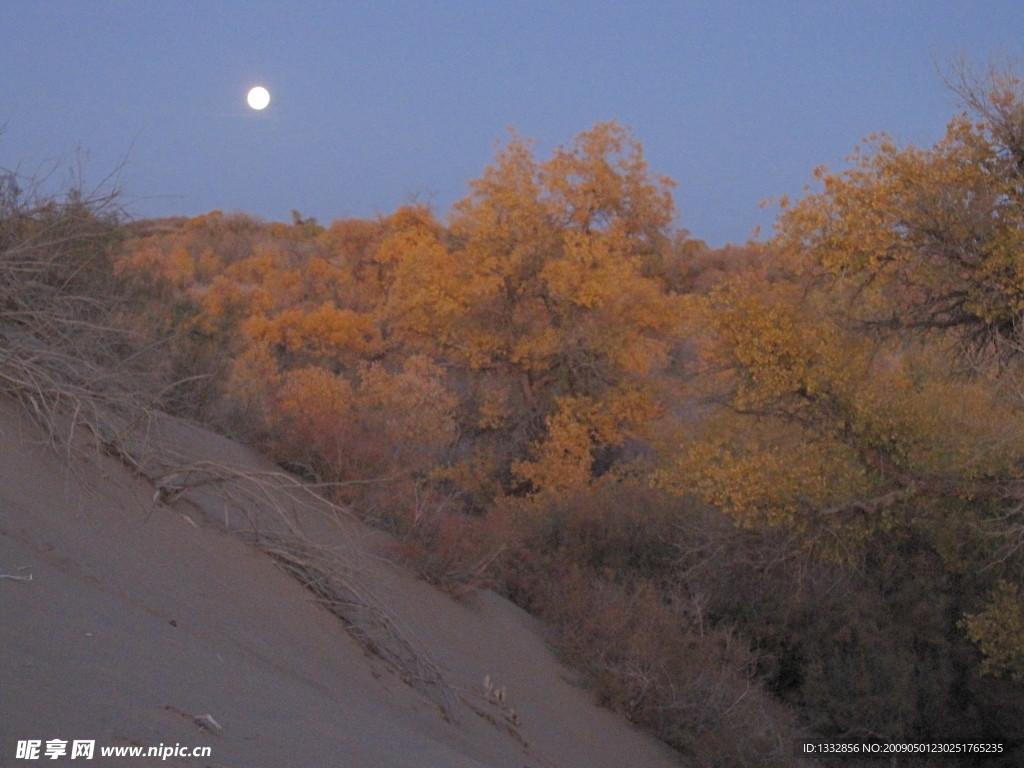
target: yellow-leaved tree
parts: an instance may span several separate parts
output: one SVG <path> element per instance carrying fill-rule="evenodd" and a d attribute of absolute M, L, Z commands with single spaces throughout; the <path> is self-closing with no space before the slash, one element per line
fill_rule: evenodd
<path fill-rule="evenodd" d="M 465 396 L 463 466 L 494 494 L 500 488 L 518 492 L 562 488 L 588 482 L 595 472 L 595 460 L 601 452 L 610 455 L 644 433 L 646 425 L 662 411 L 650 381 L 670 363 L 672 345 L 679 331 L 679 304 L 660 276 L 675 214 L 668 180 L 649 173 L 639 144 L 616 123 L 603 123 L 578 137 L 571 147 L 557 149 L 548 161 L 536 160 L 529 142 L 515 135 L 452 213 L 446 233 L 422 216 L 410 215 L 377 252 L 394 274 L 385 309 L 387 327 L 407 342 L 448 362 Z"/>
<path fill-rule="evenodd" d="M 908 531 L 953 574 L 972 564 L 987 575 L 956 598 L 970 616 L 962 625 L 992 661 L 986 669 L 1024 678 L 1018 643 L 1007 641 L 1024 630 L 1020 585 L 1024 574 L 1024 412 L 1021 331 L 1024 321 L 1024 90 L 1017 79 L 1000 74 L 986 82 L 963 77 L 958 87 L 970 112 L 952 119 L 943 139 L 930 148 L 902 147 L 886 136 L 871 137 L 853 157 L 850 170 L 815 172 L 820 188 L 792 204 L 786 201 L 766 261 L 726 279 L 707 296 L 697 297 L 703 388 L 709 415 L 680 450 L 675 468 L 664 475 L 670 485 L 705 498 L 747 525 L 785 524 L 845 555 L 858 557 L 859 544 L 882 531 Z M 991 588 L 992 603 L 985 609 L 982 595 Z"/>

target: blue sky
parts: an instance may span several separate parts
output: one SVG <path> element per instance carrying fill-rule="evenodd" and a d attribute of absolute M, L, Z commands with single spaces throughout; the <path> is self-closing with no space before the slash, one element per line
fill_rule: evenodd
<path fill-rule="evenodd" d="M 292 208 L 321 220 L 386 213 L 411 200 L 427 201 L 443 216 L 490 161 L 511 126 L 537 141 L 540 157 L 602 120 L 617 119 L 642 142 L 651 170 L 675 178 L 679 224 L 713 245 L 746 241 L 758 224 L 769 229 L 775 213 L 758 205 L 767 198 L 798 194 L 819 163 L 838 168 L 862 137 L 883 129 L 905 143 L 929 144 L 941 136 L 946 122 L 959 109 L 935 68 L 962 54 L 981 65 L 1024 56 L 1024 2 L 1017 0 L 753 1 L 595 2 L 481 0 L 300 2 L 6 0 L 0 10 L 0 165 L 32 175 L 73 164 L 84 152 L 86 180 L 96 182 L 117 166 L 125 204 L 138 217 L 240 210 L 271 220 L 289 220 Z M 245 92 L 259 83 L 272 93 L 271 107 L 258 114 L 245 105 Z"/>

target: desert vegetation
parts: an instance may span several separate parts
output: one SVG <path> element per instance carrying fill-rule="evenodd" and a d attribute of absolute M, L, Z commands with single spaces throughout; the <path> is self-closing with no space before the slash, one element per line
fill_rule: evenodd
<path fill-rule="evenodd" d="M 415 204 L 371 220 L 267 222 L 217 211 L 196 218 L 128 221 L 81 193 L 60 202 L 26 199 L 10 173 L 1 189 L 0 386 L 49 425 L 58 411 L 107 444 L 137 416 L 126 404 L 141 402 L 210 424 L 251 444 L 371 524 L 391 532 L 391 553 L 457 596 L 486 586 L 544 618 L 558 647 L 601 700 L 704 766 L 789 765 L 796 738 L 1003 743 L 1005 752 L 985 765 L 1016 764 L 1024 737 L 1024 346 L 1024 86 L 1008 72 L 975 77 L 963 69 L 951 82 L 964 107 L 933 147 L 902 146 L 883 133 L 865 140 L 844 171 L 819 170 L 803 198 L 783 201 L 775 235 L 765 242 L 713 250 L 676 227 L 671 181 L 649 170 L 637 138 L 616 123 L 600 123 L 543 160 L 515 133 L 447 217 Z M 981 764 L 965 755 L 949 764 Z"/>

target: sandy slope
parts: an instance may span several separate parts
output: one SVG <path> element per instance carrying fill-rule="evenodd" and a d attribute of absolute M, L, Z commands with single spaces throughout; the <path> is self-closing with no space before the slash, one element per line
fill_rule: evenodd
<path fill-rule="evenodd" d="M 546 647 L 532 619 L 497 596 L 485 593 L 459 603 L 370 554 L 357 526 L 326 527 L 317 534 L 340 542 L 338 551 L 353 561 L 352 573 L 421 656 L 443 675 L 444 686 L 407 685 L 400 671 L 367 653 L 337 618 L 267 556 L 214 523 L 222 515 L 231 528 L 239 528 L 213 494 L 192 493 L 169 505 L 152 505 L 153 485 L 109 456 L 67 459 L 40 445 L 41 434 L 8 405 L 0 403 L 0 573 L 32 580 L 0 579 L 0 766 L 26 765 L 307 766 L 450 768 L 654 767 L 680 764 L 665 748 L 593 704 Z M 15 760 L 17 740 L 88 739 L 100 746 L 210 745 L 209 758 L 176 758 Z M 242 448 L 197 429 L 167 421 L 167 434 L 197 457 L 260 468 L 260 462 Z M 485 675 L 508 692 L 504 704 L 488 700 L 481 685 Z"/>

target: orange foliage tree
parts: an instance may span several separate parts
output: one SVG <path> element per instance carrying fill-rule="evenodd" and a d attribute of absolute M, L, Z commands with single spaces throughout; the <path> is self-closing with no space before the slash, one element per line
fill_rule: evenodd
<path fill-rule="evenodd" d="M 662 412 L 650 380 L 668 366 L 679 327 L 679 302 L 658 275 L 675 215 L 668 180 L 649 173 L 639 144 L 615 123 L 604 123 L 581 135 L 571 147 L 558 149 L 547 162 L 536 161 L 529 142 L 515 135 L 480 179 L 472 182 L 472 194 L 454 207 L 447 233 L 420 217 L 409 217 L 400 231 L 382 245 L 379 254 L 394 263 L 394 281 L 387 305 L 390 325 L 410 342 L 448 361 L 456 370 L 465 398 L 466 463 L 512 490 L 556 489 L 587 482 L 594 473 L 595 455 L 643 435 L 647 424 Z"/>

